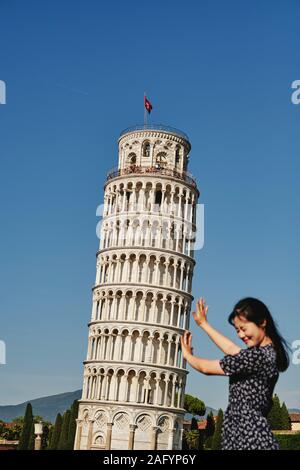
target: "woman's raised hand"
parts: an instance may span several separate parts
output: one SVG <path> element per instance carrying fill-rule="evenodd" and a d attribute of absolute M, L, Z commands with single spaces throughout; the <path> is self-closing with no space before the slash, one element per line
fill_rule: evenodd
<path fill-rule="evenodd" d="M 185 360 L 188 354 L 192 354 L 193 356 L 192 337 L 192 333 L 189 331 L 185 331 L 181 337 L 180 336 L 182 355 L 183 353 L 183 357 Z"/>
<path fill-rule="evenodd" d="M 202 297 L 197 301 L 196 306 L 196 312 L 192 312 L 195 321 L 199 326 L 203 326 L 207 321 L 207 316 L 208 306 L 205 305 L 205 301 Z"/>

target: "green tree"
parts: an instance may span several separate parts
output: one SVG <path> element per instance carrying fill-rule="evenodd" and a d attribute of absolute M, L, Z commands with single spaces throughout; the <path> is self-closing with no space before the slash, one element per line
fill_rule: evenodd
<path fill-rule="evenodd" d="M 19 442 L 18 446 L 18 450 L 28 450 L 29 448 L 31 438 L 33 421 L 32 407 L 31 403 L 27 403 L 24 419 L 24 422 Z"/>
<path fill-rule="evenodd" d="M 291 430 L 291 421 L 290 419 L 288 410 L 285 404 L 285 402 L 283 402 L 281 408 L 281 413 L 282 429 L 287 430 Z"/>
<path fill-rule="evenodd" d="M 0 420 L 0 436 L 2 439 L 3 434 L 6 430 L 6 423 L 2 420 Z"/>
<path fill-rule="evenodd" d="M 198 398 L 188 394 L 186 394 L 185 397 L 184 403 L 184 407 L 188 413 L 192 414 L 194 418 L 194 416 L 202 416 L 205 414 L 206 408 L 204 402 L 199 399 Z"/>
<path fill-rule="evenodd" d="M 268 414 L 267 419 L 270 426 L 272 430 L 279 430 L 283 429 L 282 414 L 280 402 L 279 397 L 275 394 L 273 398 L 272 399 L 272 406 L 270 411 Z"/>
<path fill-rule="evenodd" d="M 223 419 L 223 413 L 222 409 L 219 409 L 217 419 L 215 430 L 212 440 L 212 447 L 210 447 L 214 450 L 220 450 L 221 448 L 221 435 Z"/>
<path fill-rule="evenodd" d="M 53 426 L 52 425 L 49 421 L 44 421 L 43 419 L 39 420 L 42 421 L 43 425 L 43 429 L 41 445 L 41 449 L 44 450 L 48 449 L 50 436 L 50 431 Z"/>
<path fill-rule="evenodd" d="M 66 450 L 68 445 L 68 436 L 70 419 L 71 415 L 71 411 L 70 410 L 66 410 L 63 416 L 62 427 L 60 436 L 58 444 L 58 450 Z"/>
<path fill-rule="evenodd" d="M 79 404 L 78 400 L 74 400 L 74 401 L 71 407 L 71 412 L 69 425 L 68 438 L 67 449 L 72 450 L 73 450 L 74 446 L 75 437 L 76 431 L 76 420 L 78 416 L 78 412 Z"/>
<path fill-rule="evenodd" d="M 35 440 L 34 425 L 34 421 L 32 421 L 30 433 L 30 437 L 29 441 L 28 450 L 34 450 L 35 444 Z"/>
<path fill-rule="evenodd" d="M 185 394 L 184 407 L 187 412 L 188 413 L 192 414 L 191 427 L 191 431 L 186 433 L 186 442 L 189 449 L 194 448 L 192 449 L 203 450 L 203 433 L 198 428 L 198 422 L 194 416 L 204 416 L 206 409 L 204 402 L 198 398 L 188 394 Z"/>
<path fill-rule="evenodd" d="M 192 417 L 191 422 L 191 431 L 196 430 L 198 430 L 198 420 L 194 417 Z"/>
<path fill-rule="evenodd" d="M 50 447 L 51 442 L 54 428 L 53 424 L 49 429 L 49 431 L 47 443 L 45 447 L 46 450 L 51 450 Z"/>
<path fill-rule="evenodd" d="M 12 421 L 8 427 L 6 423 L 4 423 L 2 433 L 1 435 L 2 439 L 11 440 L 20 440 L 20 437 L 22 432 L 24 420 L 24 417 L 20 418 L 17 418 Z"/>
<path fill-rule="evenodd" d="M 191 431 L 185 431 L 184 434 L 184 439 L 186 443 L 187 448 L 190 450 L 195 450 L 197 449 L 199 444 L 198 445 L 199 434 L 198 430 L 193 430 Z"/>
<path fill-rule="evenodd" d="M 207 416 L 207 423 L 205 429 L 205 434 L 204 432 L 205 438 L 205 445 L 207 448 L 211 448 L 213 435 L 215 431 L 215 422 L 214 417 L 212 412 L 210 412 Z"/>
<path fill-rule="evenodd" d="M 56 417 L 55 424 L 52 432 L 51 439 L 49 445 L 49 450 L 54 450 L 58 449 L 58 445 L 61 433 L 63 419 L 60 413 L 58 413 Z"/>

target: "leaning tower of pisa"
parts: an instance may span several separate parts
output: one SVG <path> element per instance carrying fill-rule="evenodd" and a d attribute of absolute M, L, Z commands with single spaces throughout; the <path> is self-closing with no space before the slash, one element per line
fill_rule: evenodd
<path fill-rule="evenodd" d="M 196 209 L 199 193 L 194 179 L 187 171 L 190 148 L 189 138 L 182 131 L 161 125 L 142 125 L 122 131 L 118 141 L 118 168 L 108 174 L 104 187 L 104 201 L 103 216 L 99 232 L 100 244 L 96 257 L 97 261 L 96 280 L 93 289 L 93 304 L 89 329 L 87 357 L 84 363 L 83 391 L 79 406 L 74 449 L 157 450 L 182 448 L 185 385 L 188 372 L 180 348 L 180 337 L 185 329 L 189 329 L 189 317 L 192 298 L 191 292 L 194 260 Z"/>

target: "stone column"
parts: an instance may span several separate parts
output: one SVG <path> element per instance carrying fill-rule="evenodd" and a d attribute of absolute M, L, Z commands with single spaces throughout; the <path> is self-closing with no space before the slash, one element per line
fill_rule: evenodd
<path fill-rule="evenodd" d="M 95 282 L 96 285 L 100 284 L 100 278 L 101 268 L 101 264 L 100 259 L 97 263 L 96 279 Z"/>
<path fill-rule="evenodd" d="M 152 324 L 154 322 L 155 316 L 155 311 L 157 304 L 157 300 L 155 295 L 153 294 L 151 307 L 150 308 L 149 316 L 149 320 Z"/>
<path fill-rule="evenodd" d="M 176 286 L 177 273 L 178 267 L 178 263 L 176 262 L 174 262 L 174 269 L 173 274 L 174 272 L 173 277 L 174 275 L 173 280 L 172 286 L 175 290 Z"/>
<path fill-rule="evenodd" d="M 98 400 L 100 399 L 100 395 L 101 379 L 101 374 L 98 374 L 97 376 L 96 391 L 96 395 L 95 399 Z"/>
<path fill-rule="evenodd" d="M 186 222 L 188 215 L 189 201 L 189 197 L 187 191 L 186 193 L 185 202 L 184 219 Z"/>
<path fill-rule="evenodd" d="M 162 403 L 162 405 L 166 407 L 167 405 L 166 398 L 167 400 L 167 393 L 170 380 L 169 379 L 165 379 L 164 382 L 165 382 L 165 386 L 163 394 Z"/>
<path fill-rule="evenodd" d="M 154 405 L 158 405 L 158 401 L 159 387 L 161 379 L 157 377 L 156 378 L 156 388 L 154 401 Z"/>
<path fill-rule="evenodd" d="M 181 407 L 182 395 L 182 380 L 179 381 L 178 394 L 178 400 L 177 407 L 181 408 L 179 407 Z"/>
<path fill-rule="evenodd" d="M 179 301 L 178 310 L 177 325 L 176 325 L 178 329 L 180 326 L 181 310 L 182 308 L 183 302 L 181 298 Z"/>
<path fill-rule="evenodd" d="M 150 445 L 150 449 L 148 450 L 156 450 L 156 438 L 157 434 L 158 426 L 152 426 L 151 441 Z"/>
<path fill-rule="evenodd" d="M 184 432 L 183 427 L 182 430 L 181 428 L 179 432 L 180 432 L 179 436 L 180 434 L 179 441 L 178 450 L 182 450 L 182 446 L 183 434 L 183 430 Z"/>
<path fill-rule="evenodd" d="M 165 320 L 165 316 L 166 304 L 167 300 L 165 296 L 163 296 L 162 301 L 163 306 L 162 307 L 161 319 L 161 323 L 165 324 L 166 323 Z"/>
<path fill-rule="evenodd" d="M 158 260 L 156 260 L 154 264 L 155 265 L 154 274 L 153 272 L 154 282 L 155 284 L 159 284 L 159 264 L 160 264 Z"/>
<path fill-rule="evenodd" d="M 119 305 L 118 320 L 122 320 L 125 318 L 124 311 L 125 313 L 126 303 L 126 297 L 125 293 L 122 293 L 122 294 Z"/>
<path fill-rule="evenodd" d="M 120 356 L 122 341 L 121 334 L 118 332 L 116 336 L 115 349 L 115 355 L 114 360 L 119 361 L 121 359 Z"/>
<path fill-rule="evenodd" d="M 140 309 L 141 311 L 141 321 L 145 322 L 146 305 L 146 296 L 143 292 L 143 295 L 141 299 Z"/>
<path fill-rule="evenodd" d="M 168 345 L 167 360 L 167 364 L 169 367 L 170 363 L 170 358 L 172 346 L 172 338 L 168 340 Z"/>
<path fill-rule="evenodd" d="M 122 280 L 122 282 L 128 282 L 129 278 L 130 268 L 130 263 L 129 254 L 128 256 L 126 255 L 125 261 L 125 265 L 123 270 L 123 272 L 125 268 L 125 276 Z"/>
<path fill-rule="evenodd" d="M 176 346 L 174 360 L 173 366 L 176 367 L 177 367 L 177 360 L 178 354 L 179 342 L 179 338 L 177 338 L 176 341 Z"/>
<path fill-rule="evenodd" d="M 116 374 L 114 372 L 114 376 L 113 374 L 112 379 L 111 385 L 112 391 L 112 401 L 116 401 L 117 390 L 118 384 L 118 378 Z"/>
<path fill-rule="evenodd" d="M 137 427 L 137 425 L 131 424 L 129 426 L 129 437 L 128 450 L 133 450 L 134 448 L 134 442 L 135 430 Z"/>
<path fill-rule="evenodd" d="M 141 335 L 139 335 L 137 343 L 137 362 L 141 362 L 142 357 L 143 343 L 143 336 Z"/>
<path fill-rule="evenodd" d="M 188 305 L 185 305 L 184 310 L 183 328 L 184 330 L 188 329 Z"/>
<path fill-rule="evenodd" d="M 107 293 L 104 298 L 105 298 L 105 306 L 103 314 L 102 320 L 105 319 L 109 318 L 108 317 L 109 300 L 109 296 Z"/>
<path fill-rule="evenodd" d="M 83 423 L 81 419 L 76 419 L 77 426 L 76 433 L 75 441 L 74 450 L 80 450 L 80 446 L 82 430 L 82 423 Z"/>
<path fill-rule="evenodd" d="M 163 224 L 159 223 L 158 228 L 157 246 L 159 248 L 163 247 L 162 246 L 162 225 Z"/>
<path fill-rule="evenodd" d="M 93 430 L 94 420 L 90 420 L 89 422 L 89 426 L 87 442 L 87 450 L 89 450 L 90 449 L 92 444 Z"/>
<path fill-rule="evenodd" d="M 136 401 L 138 386 L 138 376 L 136 375 L 132 377 L 132 381 L 130 393 L 129 401 L 133 402 L 137 402 Z"/>
<path fill-rule="evenodd" d="M 117 266 L 116 269 L 114 282 L 117 283 L 121 282 L 120 281 L 121 264 L 121 261 L 119 255 L 116 259 Z"/>
<path fill-rule="evenodd" d="M 118 214 L 117 213 L 118 203 L 118 191 L 117 189 L 115 193 L 114 204 L 114 215 Z"/>
<path fill-rule="evenodd" d="M 176 378 L 175 380 L 173 376 L 172 394 L 171 399 L 171 407 L 174 407 L 175 392 L 176 390 Z"/>
<path fill-rule="evenodd" d="M 189 292 L 189 279 L 190 271 L 190 267 L 188 264 L 187 271 L 186 280 L 185 287 L 185 291 L 188 292 Z"/>
<path fill-rule="evenodd" d="M 183 193 L 179 192 L 178 197 L 178 208 L 176 216 L 179 217 L 180 217 L 181 210 L 182 194 Z"/>
<path fill-rule="evenodd" d="M 173 448 L 174 435 L 176 430 L 175 428 L 171 428 L 169 431 L 168 448 L 168 450 L 172 450 Z"/>
<path fill-rule="evenodd" d="M 174 199 L 175 201 L 175 192 L 172 188 L 171 192 L 170 205 L 169 209 L 169 213 L 173 214 L 174 216 L 176 213 L 176 209 Z"/>
<path fill-rule="evenodd" d="M 146 357 L 146 361 L 147 363 L 151 363 L 152 361 L 153 348 L 153 344 L 152 341 L 154 337 L 153 336 L 149 336 L 148 339 L 149 343 L 146 352 L 147 352 Z"/>
<path fill-rule="evenodd" d="M 104 194 L 104 199 L 103 212 L 103 216 L 104 218 L 107 214 L 107 207 L 108 209 L 107 205 L 108 207 L 107 201 L 108 203 L 108 198 L 107 194 Z"/>
<path fill-rule="evenodd" d="M 109 422 L 107 423 L 107 427 L 106 444 L 106 450 L 110 450 L 111 448 L 112 431 L 113 422 Z"/>
<path fill-rule="evenodd" d="M 174 318 L 174 310 L 176 302 L 173 299 L 171 302 L 171 314 L 170 325 L 173 326 Z"/>
<path fill-rule="evenodd" d="M 168 286 L 168 282 L 166 281 L 168 281 L 169 269 L 170 262 L 169 261 L 165 261 L 164 265 L 165 267 L 165 271 L 163 277 L 163 286 Z M 169 284 L 172 285 L 172 283 Z"/>
<path fill-rule="evenodd" d="M 142 384 L 140 382 L 140 376 L 137 375 L 136 385 L 135 396 L 134 402 L 139 403 L 139 397 L 140 385 L 142 385 L 142 388 L 141 393 L 142 391 L 141 398 L 141 402 L 143 398 L 144 386 L 144 378 Z"/>
<path fill-rule="evenodd" d="M 193 193 L 192 197 L 191 208 L 189 221 L 191 222 L 189 223 L 193 223 L 194 206 L 195 204 L 195 196 Z"/>
<path fill-rule="evenodd" d="M 157 356 L 157 361 L 160 366 L 161 363 L 161 354 L 162 346 L 164 339 L 164 338 L 160 336 L 159 340 L 159 344 Z"/>
<path fill-rule="evenodd" d="M 186 241 L 187 233 L 185 229 L 184 229 L 183 233 L 182 244 L 182 250 L 181 250 L 183 254 L 187 254 L 187 250 Z"/>
<path fill-rule="evenodd" d="M 103 401 L 106 399 L 106 389 L 107 379 L 107 375 L 104 375 L 104 377 L 102 381 L 102 386 L 101 391 L 100 400 Z"/>
<path fill-rule="evenodd" d="M 131 334 L 129 333 L 125 336 L 124 353 L 124 357 L 121 359 L 124 361 L 130 361 L 131 353 L 131 344 L 132 346 Z M 127 355 L 126 353 L 127 351 Z"/>
<path fill-rule="evenodd" d="M 185 267 L 183 263 L 181 263 L 181 267 L 180 282 L 179 289 L 182 290 L 183 290 L 183 281 L 184 269 Z"/>
<path fill-rule="evenodd" d="M 160 210 L 163 214 L 165 211 L 165 205 L 166 193 L 166 189 L 162 189 L 162 194 L 161 203 Z"/>
<path fill-rule="evenodd" d="M 123 192 L 123 196 L 122 207 L 122 212 L 124 213 L 126 210 L 126 199 L 127 199 L 126 195 L 126 191 L 124 188 Z"/>
<path fill-rule="evenodd" d="M 130 296 L 128 311 L 128 320 L 134 320 L 134 304 L 135 304 L 134 300 L 135 298 L 133 293 L 131 297 Z"/>
<path fill-rule="evenodd" d="M 184 406 L 184 391 L 186 382 L 185 379 L 182 379 L 181 384 L 181 408 L 185 407 Z"/>

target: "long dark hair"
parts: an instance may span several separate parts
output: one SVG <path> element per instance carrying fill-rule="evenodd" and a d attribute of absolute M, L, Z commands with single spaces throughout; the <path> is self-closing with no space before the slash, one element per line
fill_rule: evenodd
<path fill-rule="evenodd" d="M 286 340 L 281 335 L 278 330 L 277 326 L 267 306 L 261 301 L 255 298 L 250 297 L 246 297 L 237 302 L 231 314 L 229 315 L 228 320 L 230 324 L 234 325 L 233 321 L 235 317 L 243 317 L 259 326 L 266 320 L 266 325 L 265 330 L 266 334 L 272 341 L 276 351 L 278 369 L 282 372 L 288 368 L 289 364 L 289 357 L 288 350 L 290 349 Z"/>

